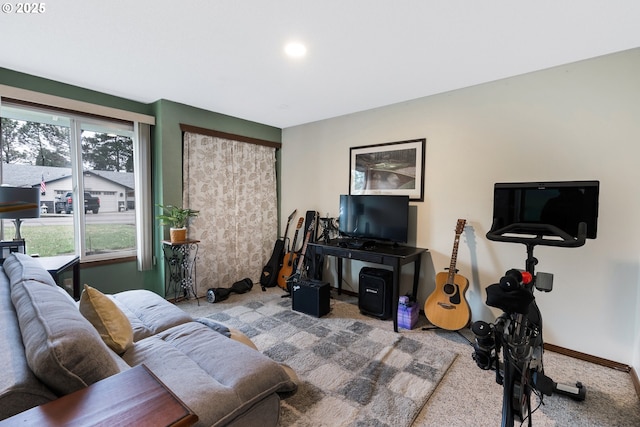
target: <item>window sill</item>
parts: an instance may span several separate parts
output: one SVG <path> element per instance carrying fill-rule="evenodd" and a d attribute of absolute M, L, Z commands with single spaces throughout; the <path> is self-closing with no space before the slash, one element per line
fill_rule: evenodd
<path fill-rule="evenodd" d="M 135 256 L 128 256 L 126 257 L 113 258 L 103 259 L 95 259 L 81 260 L 80 264 L 81 268 L 88 268 L 106 265 L 110 265 L 123 263 L 130 262 L 135 262 L 138 258 Z"/>

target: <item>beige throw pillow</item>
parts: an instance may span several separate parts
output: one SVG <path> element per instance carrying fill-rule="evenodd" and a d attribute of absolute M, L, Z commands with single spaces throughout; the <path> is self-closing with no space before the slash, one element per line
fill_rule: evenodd
<path fill-rule="evenodd" d="M 96 289 L 85 284 L 80 300 L 79 309 L 81 313 L 96 329 L 105 343 L 109 347 L 118 354 L 124 353 L 133 343 L 133 332 L 131 324 L 127 317 L 116 305 L 111 299 Z"/>
<path fill-rule="evenodd" d="M 255 344 L 251 341 L 251 339 L 242 332 L 240 330 L 233 328 L 228 328 L 230 333 L 230 338 L 234 340 L 242 343 L 252 348 L 257 351 L 258 351 L 258 349 Z"/>

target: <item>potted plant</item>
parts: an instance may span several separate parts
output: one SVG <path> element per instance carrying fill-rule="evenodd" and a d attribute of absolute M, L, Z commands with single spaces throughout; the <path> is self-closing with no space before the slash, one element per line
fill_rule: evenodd
<path fill-rule="evenodd" d="M 156 205 L 163 210 L 163 214 L 157 216 L 157 219 L 161 220 L 164 225 L 170 225 L 170 239 L 172 243 L 186 241 L 187 227 L 190 218 L 198 216 L 199 211 L 186 208 L 182 208 L 172 205 Z"/>

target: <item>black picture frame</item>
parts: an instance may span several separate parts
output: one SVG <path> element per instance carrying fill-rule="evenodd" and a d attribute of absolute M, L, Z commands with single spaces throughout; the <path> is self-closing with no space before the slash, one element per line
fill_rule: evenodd
<path fill-rule="evenodd" d="M 413 201 L 424 201 L 424 170 L 426 138 L 417 139 L 371 145 L 355 147 L 350 147 L 349 194 L 354 195 L 382 194 L 393 195 L 407 195 Z"/>

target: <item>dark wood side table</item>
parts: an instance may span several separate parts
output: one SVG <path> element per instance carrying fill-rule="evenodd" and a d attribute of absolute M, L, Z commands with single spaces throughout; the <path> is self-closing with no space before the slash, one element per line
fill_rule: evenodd
<path fill-rule="evenodd" d="M 80 266 L 79 257 L 75 255 L 59 255 L 61 256 L 43 257 L 35 257 L 40 263 L 51 275 L 56 283 L 60 286 L 66 289 L 63 283 L 59 282 L 60 275 L 65 272 L 71 269 L 73 273 L 73 281 L 72 296 L 76 301 L 80 299 L 81 292 L 80 283 Z"/>
<path fill-rule="evenodd" d="M 140 365 L 103 380 L 83 389 L 62 397 L 56 400 L 23 412 L 0 422 L 0 427 L 19 426 L 148 426 L 190 426 L 198 422 L 198 417 L 178 398 L 144 365 Z"/>

